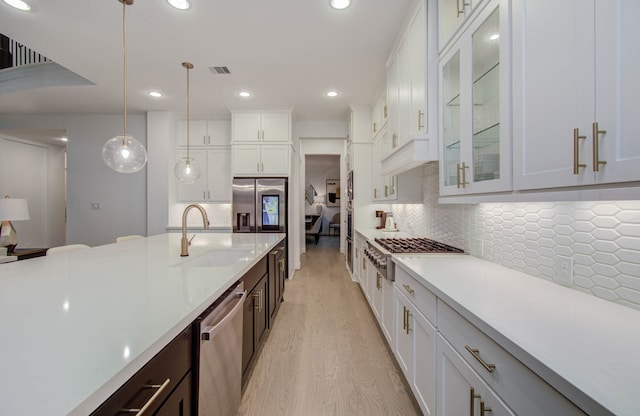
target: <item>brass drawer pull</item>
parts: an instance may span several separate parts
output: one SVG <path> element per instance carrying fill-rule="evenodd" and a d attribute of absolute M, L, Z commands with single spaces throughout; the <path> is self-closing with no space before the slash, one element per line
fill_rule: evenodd
<path fill-rule="evenodd" d="M 481 416 L 482 416 L 487 412 L 492 412 L 492 410 L 490 407 L 486 407 L 485 404 L 484 400 L 481 400 L 480 403 L 480 412 Z"/>
<path fill-rule="evenodd" d="M 424 114 L 422 111 L 418 110 L 418 129 L 419 131 L 424 128 L 424 122 L 423 120 Z"/>
<path fill-rule="evenodd" d="M 405 284 L 401 285 L 404 287 L 406 291 L 413 295 L 415 292 L 415 290 L 410 287 L 412 286 Z"/>
<path fill-rule="evenodd" d="M 474 416 L 474 403 L 476 398 L 480 398 L 481 396 L 482 395 L 476 394 L 475 395 L 475 391 L 473 387 L 470 387 L 470 416 Z"/>
<path fill-rule="evenodd" d="M 149 408 L 158 397 L 166 388 L 169 384 L 171 380 L 168 378 L 160 385 L 152 384 L 154 385 L 144 385 L 143 388 L 158 389 L 145 404 L 142 408 L 126 408 L 120 409 L 120 413 L 133 413 L 137 416 L 142 416 Z"/>
<path fill-rule="evenodd" d="M 573 174 L 578 176 L 579 172 L 579 168 L 586 168 L 586 164 L 579 164 L 579 140 L 585 140 L 587 136 L 579 136 L 579 128 L 574 128 L 573 133 L 573 143 L 574 155 Z"/>
<path fill-rule="evenodd" d="M 604 165 L 608 162 L 599 160 L 599 136 L 606 133 L 606 130 L 599 130 L 598 122 L 594 122 L 592 126 L 593 142 L 593 171 L 598 173 L 600 169 L 600 165 Z"/>
<path fill-rule="evenodd" d="M 496 367 L 495 364 L 490 364 L 485 362 L 479 355 L 479 349 L 474 349 L 467 345 L 465 345 L 465 349 L 470 353 L 471 353 L 474 358 L 491 374 Z"/>

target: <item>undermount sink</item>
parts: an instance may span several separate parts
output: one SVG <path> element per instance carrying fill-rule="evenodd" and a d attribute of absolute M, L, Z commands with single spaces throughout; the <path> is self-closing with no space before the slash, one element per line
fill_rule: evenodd
<path fill-rule="evenodd" d="M 249 256 L 252 252 L 252 250 L 230 249 L 215 249 L 196 256 L 191 257 L 175 265 L 175 266 L 190 267 L 225 267 L 230 265 L 241 259 Z"/>

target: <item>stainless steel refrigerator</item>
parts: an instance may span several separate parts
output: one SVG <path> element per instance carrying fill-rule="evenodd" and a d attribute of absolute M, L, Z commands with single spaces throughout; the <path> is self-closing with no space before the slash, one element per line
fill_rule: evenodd
<path fill-rule="evenodd" d="M 232 211 L 233 233 L 265 233 L 274 232 L 287 233 L 287 179 L 283 178 L 234 178 L 232 188 Z"/>

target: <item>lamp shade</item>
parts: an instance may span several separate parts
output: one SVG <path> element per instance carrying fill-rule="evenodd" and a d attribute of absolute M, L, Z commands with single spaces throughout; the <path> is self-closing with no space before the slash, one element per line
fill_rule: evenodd
<path fill-rule="evenodd" d="M 26 199 L 2 198 L 0 201 L 0 221 L 12 221 L 29 220 L 30 218 Z"/>

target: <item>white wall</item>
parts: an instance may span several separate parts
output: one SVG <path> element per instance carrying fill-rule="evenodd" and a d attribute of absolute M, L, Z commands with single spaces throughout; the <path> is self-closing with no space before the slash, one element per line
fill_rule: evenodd
<path fill-rule="evenodd" d="M 66 129 L 68 138 L 67 149 L 67 232 L 66 244 L 83 243 L 93 246 L 114 242 L 117 236 L 128 234 L 147 235 L 147 204 L 146 169 L 134 174 L 121 174 L 109 169 L 103 161 L 101 155 L 102 146 L 109 139 L 122 133 L 123 115 L 46 115 L 12 116 L 1 115 L 0 120 L 0 129 Z M 128 115 L 128 133 L 134 136 L 146 146 L 146 117 L 142 115 Z M 102 210 L 91 210 L 91 202 L 102 202 Z"/>

